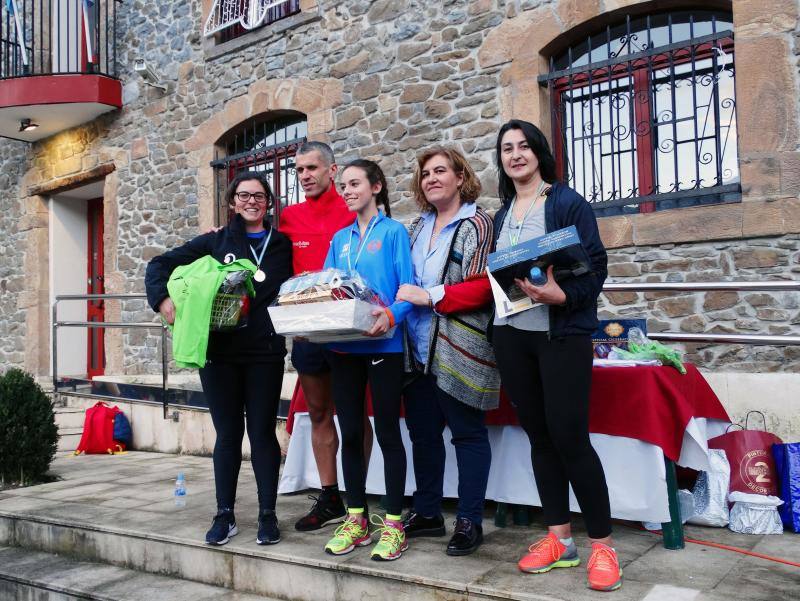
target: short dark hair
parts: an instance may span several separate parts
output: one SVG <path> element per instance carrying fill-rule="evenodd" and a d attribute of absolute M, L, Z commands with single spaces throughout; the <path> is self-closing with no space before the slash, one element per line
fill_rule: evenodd
<path fill-rule="evenodd" d="M 503 203 L 509 202 L 516 194 L 513 182 L 503 169 L 501 158 L 501 147 L 502 139 L 506 132 L 513 129 L 521 130 L 528 144 L 538 160 L 540 173 L 543 181 L 551 184 L 557 181 L 555 160 L 546 137 L 540 129 L 531 123 L 523 120 L 512 119 L 503 125 L 499 130 L 496 143 L 496 165 L 498 172 L 498 191 L 500 199 Z"/>
<path fill-rule="evenodd" d="M 274 199 L 274 195 L 271 189 L 269 181 L 267 179 L 265 172 L 249 171 L 238 172 L 226 189 L 225 197 L 226 201 L 229 205 L 234 205 L 234 196 L 239 184 L 245 181 L 258 181 L 264 189 L 267 197 L 267 210 L 273 205 Z"/>
<path fill-rule="evenodd" d="M 326 162 L 328 167 L 335 163 L 335 159 L 333 151 L 329 145 L 323 142 L 317 141 L 305 141 L 297 149 L 296 154 L 307 154 L 315 151 L 319 153 L 322 159 Z"/>
<path fill-rule="evenodd" d="M 391 212 L 386 179 L 382 170 L 378 164 L 373 161 L 364 159 L 355 159 L 347 164 L 342 171 L 352 167 L 362 169 L 365 173 L 370 185 L 381 184 L 381 189 L 376 196 L 376 204 L 383 205 L 386 216 L 391 218 Z"/>

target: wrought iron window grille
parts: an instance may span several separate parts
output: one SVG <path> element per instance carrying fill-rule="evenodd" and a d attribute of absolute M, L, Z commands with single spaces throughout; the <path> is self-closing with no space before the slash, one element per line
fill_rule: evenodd
<path fill-rule="evenodd" d="M 219 225 L 228 223 L 232 215 L 232 209 L 225 201 L 225 193 L 229 183 L 241 171 L 261 171 L 265 173 L 277 202 L 270 208 L 268 213 L 274 225 L 279 225 L 281 208 L 304 201 L 305 196 L 297 178 L 294 159 L 298 147 L 306 140 L 307 130 L 306 117 L 300 114 L 293 114 L 269 120 L 254 119 L 230 135 L 218 151 L 218 157 L 210 163 L 215 172 L 216 200 L 217 213 L 216 221 Z"/>
<path fill-rule="evenodd" d="M 712 11 L 692 11 L 633 18 L 591 36 L 551 59 L 549 73 L 538 78 L 541 85 L 547 86 L 551 94 L 553 149 L 561 178 L 582 194 L 601 215 L 649 211 L 679 207 L 740 201 L 741 195 L 738 162 L 734 87 L 735 73 L 732 22 L 729 14 Z"/>

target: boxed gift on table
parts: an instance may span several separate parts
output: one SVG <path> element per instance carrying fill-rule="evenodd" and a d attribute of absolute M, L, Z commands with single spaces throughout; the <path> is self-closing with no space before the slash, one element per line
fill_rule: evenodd
<path fill-rule="evenodd" d="M 371 311 L 387 306 L 383 301 L 358 274 L 334 269 L 304 273 L 289 279 L 281 286 L 276 303 L 268 309 L 275 331 L 283 336 L 304 337 L 313 342 L 338 342 L 373 339 L 363 334 L 374 325 L 376 318 Z M 393 336 L 395 328 L 391 328 L 383 337 Z"/>
<path fill-rule="evenodd" d="M 600 320 L 598 328 L 592 336 L 592 340 L 595 358 L 607 358 L 610 351 L 614 348 L 620 348 L 624 350 L 628 350 L 629 332 L 632 328 L 639 328 L 646 337 L 647 333 L 647 323 L 645 318 L 638 318 L 636 319 L 626 319 Z"/>

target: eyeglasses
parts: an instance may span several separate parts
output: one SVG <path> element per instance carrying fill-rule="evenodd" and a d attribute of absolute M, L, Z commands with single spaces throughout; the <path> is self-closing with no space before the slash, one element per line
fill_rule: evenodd
<path fill-rule="evenodd" d="M 241 191 L 234 194 L 237 200 L 243 203 L 247 203 L 252 198 L 256 203 L 261 204 L 266 204 L 267 200 L 266 194 L 262 192 L 252 193 L 245 191 Z"/>

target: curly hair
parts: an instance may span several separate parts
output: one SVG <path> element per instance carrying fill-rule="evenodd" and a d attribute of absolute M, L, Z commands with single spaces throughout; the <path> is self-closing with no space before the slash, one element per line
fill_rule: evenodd
<path fill-rule="evenodd" d="M 424 151 L 417 156 L 417 166 L 412 180 L 411 189 L 415 201 L 421 212 L 430 212 L 436 210 L 434 206 L 427 201 L 421 186 L 422 170 L 429 160 L 440 155 L 445 157 L 454 171 L 463 178 L 459 191 L 460 200 L 461 204 L 475 202 L 480 195 L 482 188 L 480 181 L 462 153 L 455 148 L 442 146 L 434 146 Z"/>

